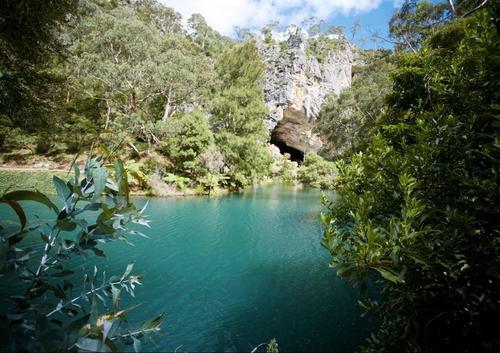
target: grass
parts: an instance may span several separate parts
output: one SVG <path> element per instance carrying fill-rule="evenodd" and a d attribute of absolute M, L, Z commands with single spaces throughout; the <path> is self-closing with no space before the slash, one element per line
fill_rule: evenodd
<path fill-rule="evenodd" d="M 43 193 L 50 194 L 56 194 L 52 181 L 52 177 L 56 175 L 64 180 L 68 177 L 65 172 L 46 171 L 12 171 L 0 170 L 0 195 L 7 191 L 20 190 L 22 189 L 27 190 L 37 190 Z"/>

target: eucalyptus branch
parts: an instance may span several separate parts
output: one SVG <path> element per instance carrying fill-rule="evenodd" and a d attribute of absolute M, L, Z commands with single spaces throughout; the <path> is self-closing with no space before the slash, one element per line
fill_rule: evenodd
<path fill-rule="evenodd" d="M 257 351 L 260 347 L 268 345 L 268 343 L 264 343 L 266 342 L 262 343 L 261 343 L 254 348 L 252 350 L 250 353 L 256 353 Z"/>
<path fill-rule="evenodd" d="M 49 237 L 49 241 L 45 245 L 43 254 L 36 272 L 35 273 L 35 277 L 38 278 L 41 274 L 42 271 L 48 259 L 48 255 L 50 251 L 54 245 L 55 241 L 60 233 L 60 229 L 58 229 L 56 234 L 52 237 Z M 51 235 L 53 231 L 52 229 L 51 233 Z"/>
<path fill-rule="evenodd" d="M 490 0 L 484 0 L 483 2 L 476 7 L 468 11 L 461 16 L 461 17 L 465 17 L 468 16 L 484 7 L 488 2 Z"/>
<path fill-rule="evenodd" d="M 114 341 L 120 338 L 132 337 L 149 332 L 157 331 L 160 329 L 157 327 L 153 327 L 155 328 L 143 329 L 134 331 L 126 334 L 115 336 L 110 338 L 111 341 Z"/>
<path fill-rule="evenodd" d="M 114 285 L 120 284 L 131 283 L 131 279 L 127 279 L 127 280 L 112 282 L 107 283 L 97 288 L 91 289 L 91 290 L 76 297 L 58 306 L 46 315 L 46 317 L 49 317 L 57 312 L 58 312 L 63 308 L 69 305 L 73 304 L 84 297 L 98 292 L 106 289 Z"/>

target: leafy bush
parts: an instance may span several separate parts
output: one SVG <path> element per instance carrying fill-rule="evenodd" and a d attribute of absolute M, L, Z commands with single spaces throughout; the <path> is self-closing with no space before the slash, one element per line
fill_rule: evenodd
<path fill-rule="evenodd" d="M 319 115 L 317 129 L 327 141 L 326 147 L 328 154 L 345 156 L 353 153 L 362 148 L 371 137 L 371 131 L 378 119 L 386 110 L 384 98 L 390 91 L 392 83 L 390 76 L 393 66 L 390 58 L 386 52 L 364 53 L 364 65 L 356 66 L 356 72 L 351 86 L 343 90 L 339 95 L 333 93 L 322 107 Z"/>
<path fill-rule="evenodd" d="M 142 210 L 138 210 L 130 201 L 126 171 L 120 161 L 115 162 L 113 171 L 108 171 L 102 158 L 94 160 L 89 158 L 82 177 L 78 168 L 74 167 L 74 175 L 67 183 L 54 175 L 53 180 L 59 201 L 63 205 L 61 209 L 46 196 L 38 191 L 14 191 L 1 195 L 0 201 L 13 209 L 20 220 L 18 225 L 4 220 L 0 227 L 0 272 L 5 283 L 0 294 L 4 303 L 0 312 L 0 350 L 5 351 L 64 351 L 77 349 L 84 351 L 116 351 L 121 344 L 133 344 L 135 350 L 140 351 L 140 338 L 158 331 L 162 320 L 160 316 L 139 324 L 129 323 L 127 319 L 129 308 L 120 308 L 120 294 L 125 291 L 133 295 L 136 286 L 141 284 L 141 276 L 132 274 L 133 264 L 129 264 L 122 275 L 107 277 L 95 267 L 93 273 L 83 275 L 83 283 L 75 283 L 72 271 L 65 268 L 67 261 L 77 256 L 92 253 L 98 256 L 105 256 L 98 244 L 118 239 L 126 240 L 129 235 L 146 235 L 126 227 L 129 222 L 148 226 Z M 30 220 L 19 201 L 31 200 L 49 208 L 55 214 L 54 221 Z M 34 250 L 25 246 L 22 239 L 38 230 L 45 247 Z M 9 289 L 9 281 L 16 281 L 16 286 L 23 286 L 14 296 Z M 96 218 L 91 212 L 99 212 Z"/>
<path fill-rule="evenodd" d="M 335 176 L 336 176 L 336 168 L 335 163 L 325 160 L 315 152 L 305 153 L 303 164 L 299 167 L 298 178 L 302 183 L 315 187 L 324 188 L 332 188 Z"/>
<path fill-rule="evenodd" d="M 35 152 L 38 154 L 47 154 L 53 146 L 53 140 L 47 135 L 49 134 L 41 134 L 41 135 L 37 137 L 36 142 Z"/>
<path fill-rule="evenodd" d="M 39 171 L 35 172 L 29 171 L 20 171 L 2 170 L 0 173 L 0 194 L 16 189 L 27 190 L 36 190 L 42 193 L 55 196 L 56 192 L 54 185 L 51 181 L 54 175 L 63 178 L 66 176 L 66 172 Z"/>
<path fill-rule="evenodd" d="M 167 132 L 165 140 L 161 144 L 160 151 L 166 156 L 182 171 L 187 171 L 196 174 L 201 172 L 201 164 L 200 157 L 205 150 L 213 143 L 213 137 L 208 125 L 208 121 L 206 116 L 199 112 L 192 113 L 171 117 L 167 123 Z"/>
<path fill-rule="evenodd" d="M 222 133 L 217 136 L 217 143 L 224 157 L 225 162 L 229 169 L 227 174 L 234 183 L 234 187 L 238 188 L 256 182 L 269 174 L 273 159 L 265 145 L 257 140 L 255 136 L 242 137 L 233 135 L 228 133 Z"/>
<path fill-rule="evenodd" d="M 417 54 L 405 54 L 398 60 L 393 79 L 394 88 L 388 98 L 388 113 L 380 120 L 378 128 L 366 151 L 353 156 L 347 163 L 340 162 L 337 188 L 339 199 L 335 202 L 326 202 L 330 210 L 323 216 L 324 232 L 323 244 L 332 254 L 332 265 L 339 273 L 361 284 L 370 279 L 376 279 L 383 292 L 381 300 L 365 300 L 363 306 L 380 320 L 380 327 L 364 349 L 368 352 L 393 351 L 418 352 L 473 352 L 498 351 L 500 340 L 492 324 L 500 313 L 498 298 L 500 291 L 500 241 L 498 223 L 499 207 L 498 171 L 500 166 L 498 85 L 500 69 L 498 59 L 499 35 L 488 11 L 482 11 L 464 19 L 454 20 L 452 32 L 443 27 Z"/>
<path fill-rule="evenodd" d="M 346 44 L 344 40 L 340 38 L 332 38 L 325 34 L 322 34 L 317 37 L 310 38 L 307 43 L 306 51 L 306 55 L 314 57 L 321 63 L 325 61 L 332 52 L 340 50 Z"/>
<path fill-rule="evenodd" d="M 290 160 L 290 154 L 284 153 L 279 160 L 275 161 L 272 167 L 273 177 L 278 178 L 282 183 L 289 184 L 294 184 L 297 182 L 298 172 L 298 163 Z"/>
<path fill-rule="evenodd" d="M 187 187 L 189 182 L 191 181 L 189 178 L 171 173 L 168 173 L 162 178 L 165 183 L 175 185 L 178 189 L 183 190 Z"/>

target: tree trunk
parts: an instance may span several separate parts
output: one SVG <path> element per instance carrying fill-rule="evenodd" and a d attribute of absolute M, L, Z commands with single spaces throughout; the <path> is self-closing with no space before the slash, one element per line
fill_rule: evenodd
<path fill-rule="evenodd" d="M 171 102 L 171 98 L 172 84 L 170 84 L 169 87 L 165 105 L 164 110 L 163 122 L 165 122 L 168 118 L 170 114 L 170 112 L 171 106 L 170 108 Z"/>

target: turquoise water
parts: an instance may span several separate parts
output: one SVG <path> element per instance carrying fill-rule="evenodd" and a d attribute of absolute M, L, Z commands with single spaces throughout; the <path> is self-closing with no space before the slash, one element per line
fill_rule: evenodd
<path fill-rule="evenodd" d="M 274 187 L 254 189 L 241 195 L 232 195 L 218 198 L 150 199 L 146 214 L 150 216 L 152 228 L 144 231 L 152 239 L 132 238 L 135 248 L 120 241 L 103 246 L 109 258 L 103 261 L 92 256 L 71 266 L 90 271 L 96 263 L 99 268 L 105 268 L 108 274 L 121 274 L 129 261 L 136 261 L 134 272 L 144 275 L 144 285 L 138 289 L 134 300 L 125 300 L 123 304 L 142 303 L 130 316 L 134 319 L 147 318 L 163 312 L 166 316 L 161 335 L 154 337 L 154 342 L 145 342 L 142 347 L 149 351 L 224 351 L 249 351 L 258 344 L 276 338 L 282 351 L 351 351 L 364 340 L 368 333 L 368 325 L 361 317 L 357 303 L 358 291 L 336 276 L 334 270 L 328 268 L 329 254 L 320 246 L 321 230 L 317 215 L 321 208 L 319 190 L 304 191 Z M 137 204 L 144 204 L 147 198 L 137 198 Z"/>

